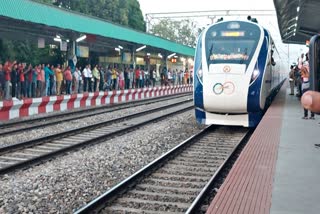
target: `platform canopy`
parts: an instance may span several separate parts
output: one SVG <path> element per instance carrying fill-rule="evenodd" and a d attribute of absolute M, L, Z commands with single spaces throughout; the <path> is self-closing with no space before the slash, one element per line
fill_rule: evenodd
<path fill-rule="evenodd" d="M 274 0 L 274 3 L 277 15 L 280 32 L 282 39 L 283 43 L 304 44 L 314 35 L 320 32 L 320 0 Z"/>
<path fill-rule="evenodd" d="M 134 49 L 146 45 L 148 50 L 156 52 L 164 52 L 167 54 L 175 53 L 190 56 L 194 56 L 194 48 L 176 43 L 159 37 L 122 26 L 100 19 L 49 5 L 43 4 L 30 0 L 0 0 L 0 36 L 16 39 L 23 39 L 27 38 L 36 40 L 40 37 L 50 41 L 57 35 L 73 40 L 84 34 L 88 36 L 88 39 L 94 47 L 93 48 L 99 51 L 103 51 L 101 47 L 117 47 L 120 45 L 127 49 Z"/>

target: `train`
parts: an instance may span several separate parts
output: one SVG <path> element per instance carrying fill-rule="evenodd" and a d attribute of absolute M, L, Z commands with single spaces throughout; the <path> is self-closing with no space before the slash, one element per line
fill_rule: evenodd
<path fill-rule="evenodd" d="M 194 60 L 194 78 L 193 91 L 195 111 L 195 116 L 198 123 L 207 125 L 212 124 L 234 126 L 254 127 L 258 125 L 268 105 L 270 104 L 272 95 L 279 90 L 280 86 L 284 79 L 281 73 L 283 66 L 279 53 L 271 36 L 268 30 L 257 23 L 249 21 L 237 21 L 222 21 L 206 27 L 198 37 Z"/>

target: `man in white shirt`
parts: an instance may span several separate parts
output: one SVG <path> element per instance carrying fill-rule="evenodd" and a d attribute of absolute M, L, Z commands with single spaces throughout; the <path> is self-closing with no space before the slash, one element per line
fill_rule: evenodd
<path fill-rule="evenodd" d="M 84 80 L 84 84 L 83 89 L 84 87 L 84 92 L 88 92 L 86 91 L 92 92 L 92 85 L 91 81 L 92 77 L 92 72 L 90 68 L 90 65 L 86 65 L 86 66 L 83 71 Z"/>

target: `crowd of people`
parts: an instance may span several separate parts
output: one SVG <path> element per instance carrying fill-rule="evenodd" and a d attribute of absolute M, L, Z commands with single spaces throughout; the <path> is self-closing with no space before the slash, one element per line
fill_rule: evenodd
<path fill-rule="evenodd" d="M 79 67 L 72 68 L 69 66 L 64 67 L 59 64 L 55 65 L 45 64 L 41 64 L 34 66 L 30 64 L 28 65 L 24 63 L 6 61 L 4 64 L 0 64 L 0 100 L 8 100 L 12 98 L 22 99 L 25 98 L 32 98 L 46 96 L 68 94 L 73 94 L 85 92 L 92 92 L 112 90 L 119 90 L 136 88 L 153 87 L 158 84 L 162 86 L 174 85 L 191 84 L 193 80 L 192 71 L 173 69 L 163 67 L 157 73 L 154 66 L 149 66 L 149 69 L 142 69 L 138 65 L 134 70 L 132 66 L 120 65 L 114 65 L 104 66 L 96 65 L 91 67 L 90 63 L 83 68 Z"/>
<path fill-rule="evenodd" d="M 290 95 L 294 95 L 294 88 L 296 87 L 297 90 L 296 95 L 299 99 L 307 92 L 310 90 L 310 84 L 309 77 L 310 79 L 309 64 L 309 54 L 307 53 L 305 54 L 301 54 L 301 55 L 298 59 L 298 60 L 297 64 L 293 65 L 290 66 L 289 78 L 290 88 Z M 309 119 L 313 120 L 315 119 L 315 115 L 313 111 L 311 111 L 310 116 L 309 118 L 308 115 L 308 109 L 304 107 L 304 114 L 302 118 L 303 119 Z"/>

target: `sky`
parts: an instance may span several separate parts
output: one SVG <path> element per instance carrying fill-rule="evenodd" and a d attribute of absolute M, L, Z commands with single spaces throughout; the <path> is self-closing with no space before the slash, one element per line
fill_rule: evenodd
<path fill-rule="evenodd" d="M 140 4 L 141 9 L 144 15 L 148 13 L 180 12 L 199 11 L 222 10 L 275 10 L 273 0 L 196 0 L 194 1 L 188 0 L 138 0 Z M 282 43 L 279 30 L 276 16 L 263 16 L 257 17 L 259 24 L 260 24 L 269 30 L 272 36 L 275 41 L 277 48 L 283 59 L 288 63 L 288 57 L 290 64 L 297 59 L 301 52 L 306 52 L 307 50 L 306 46 L 302 45 L 288 45 Z M 201 26 L 205 26 L 212 21 L 208 18 L 198 18 L 194 20 Z M 247 18 L 245 17 L 225 17 L 225 19 L 231 19 L 242 20 Z M 289 51 L 289 58 L 288 55 L 288 49 Z"/>

